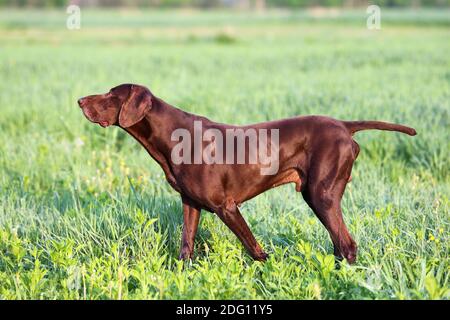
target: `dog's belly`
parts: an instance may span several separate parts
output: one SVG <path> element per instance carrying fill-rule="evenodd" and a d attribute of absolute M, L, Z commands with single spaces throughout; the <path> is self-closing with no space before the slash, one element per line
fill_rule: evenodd
<path fill-rule="evenodd" d="M 295 190 L 300 193 L 302 185 L 301 182 L 301 178 L 298 170 L 294 168 L 291 168 L 286 170 L 279 173 L 279 174 L 251 185 L 241 189 L 239 193 L 234 193 L 233 197 L 238 205 L 266 191 L 279 186 L 290 183 L 295 183 Z"/>
<path fill-rule="evenodd" d="M 288 183 L 295 183 L 295 188 L 297 192 L 301 192 L 301 179 L 297 169 L 289 169 L 281 174 L 275 177 L 275 178 L 271 183 L 271 188 L 277 187 Z"/>
<path fill-rule="evenodd" d="M 238 205 L 270 189 L 289 183 L 294 183 L 296 191 L 301 192 L 302 183 L 299 171 L 296 167 L 288 167 L 282 168 L 278 174 L 271 176 L 260 176 L 258 167 L 246 171 L 225 169 L 227 167 L 218 166 L 210 171 L 203 171 L 204 167 L 184 166 L 184 170 L 178 172 L 178 185 L 181 189 L 181 193 L 195 201 L 208 211 L 216 211 L 223 203 L 227 199 L 231 200 Z M 197 179 L 197 184 L 192 184 L 193 176 Z M 223 170 L 221 173 L 219 169 Z M 182 172 L 186 174 L 179 174 Z"/>

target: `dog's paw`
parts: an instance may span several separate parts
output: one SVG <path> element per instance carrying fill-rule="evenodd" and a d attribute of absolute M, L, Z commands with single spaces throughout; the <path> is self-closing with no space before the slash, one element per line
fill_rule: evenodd
<path fill-rule="evenodd" d="M 193 253 L 188 250 L 182 250 L 179 255 L 178 259 L 181 260 L 191 260 L 193 257 Z"/>
<path fill-rule="evenodd" d="M 336 257 L 341 259 L 345 258 L 349 264 L 353 264 L 356 262 L 357 254 L 357 246 L 355 242 L 353 240 L 350 244 L 344 247 L 339 251 L 335 250 L 335 254 Z M 340 253 L 336 254 L 338 251 Z"/>
<path fill-rule="evenodd" d="M 269 255 L 267 253 L 263 252 L 262 252 L 257 255 L 253 256 L 254 260 L 264 262 L 268 259 Z"/>

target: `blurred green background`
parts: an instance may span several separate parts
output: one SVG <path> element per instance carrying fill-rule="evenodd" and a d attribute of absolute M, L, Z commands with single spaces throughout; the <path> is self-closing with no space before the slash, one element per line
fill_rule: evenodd
<path fill-rule="evenodd" d="M 415 7 L 428 6 L 449 6 L 450 0 L 380 0 L 376 1 L 358 0 L 74 0 L 70 1 L 64 0 L 0 0 L 0 5 L 8 6 L 31 7 L 61 7 L 69 4 L 77 4 L 83 6 L 118 7 L 139 7 L 143 8 L 148 7 L 181 7 L 214 8 L 222 7 L 237 8 L 251 8 L 260 9 L 278 7 L 294 8 L 318 6 L 323 7 L 337 7 L 341 6 L 350 7 L 360 7 L 374 4 L 385 7 L 407 7 L 411 6 Z"/>
<path fill-rule="evenodd" d="M 450 14 L 443 1 L 378 2 L 381 8 L 381 30 L 367 30 L 366 3 L 345 2 L 345 7 L 322 7 L 335 2 L 267 1 L 257 11 L 253 1 L 249 6 L 201 8 L 207 1 L 183 2 L 180 8 L 166 8 L 181 3 L 176 1 L 150 2 L 156 7 L 141 9 L 134 6 L 104 8 L 81 3 L 81 29 L 70 30 L 65 26 L 69 16 L 62 2 L 40 1 L 2 1 L 0 12 L 0 299 L 367 299 L 449 299 L 449 206 Z M 221 122 L 244 124 L 298 115 L 323 114 L 342 119 L 370 119 L 397 122 L 417 128 L 418 136 L 410 137 L 398 133 L 369 131 L 358 133 L 355 138 L 362 147 L 343 201 L 344 218 L 360 249 L 355 266 L 335 266 L 331 242 L 326 231 L 291 185 L 274 189 L 242 205 L 243 214 L 270 258 L 263 264 L 251 260 L 233 234 L 212 214 L 203 212 L 196 242 L 196 259 L 183 265 L 178 259 L 182 219 L 180 198 L 166 183 L 161 170 L 136 141 L 117 128 L 104 129 L 87 122 L 76 103 L 80 96 L 103 92 L 124 81 L 146 85 L 156 95 L 181 108 Z M 398 3 L 408 8 L 387 8 Z M 44 4 L 53 8 L 35 8 Z M 445 5 L 438 8 L 426 4 Z"/>

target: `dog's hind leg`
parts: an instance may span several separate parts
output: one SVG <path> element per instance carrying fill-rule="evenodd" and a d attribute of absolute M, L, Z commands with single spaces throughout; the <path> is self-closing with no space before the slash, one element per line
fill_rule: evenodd
<path fill-rule="evenodd" d="M 219 217 L 231 230 L 239 239 L 242 243 L 253 259 L 260 261 L 265 261 L 268 256 L 263 250 L 257 242 L 246 222 L 242 216 L 235 202 L 231 199 L 227 199 L 224 205 L 219 208 L 216 213 Z"/>
<path fill-rule="evenodd" d="M 341 141 L 337 141 L 335 145 L 321 150 L 321 153 L 315 155 L 314 161 L 317 165 L 312 168 L 308 176 L 307 184 L 302 193 L 304 199 L 327 229 L 334 245 L 334 254 L 339 259 L 343 257 L 350 263 L 355 262 L 356 258 L 357 246 L 348 231 L 343 219 L 341 205 L 341 201 L 345 188 L 350 176 L 354 158 L 354 154 L 351 144 Z"/>

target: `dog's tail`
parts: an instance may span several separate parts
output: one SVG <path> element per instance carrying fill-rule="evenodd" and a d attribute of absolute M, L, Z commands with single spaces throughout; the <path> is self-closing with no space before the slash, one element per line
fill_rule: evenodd
<path fill-rule="evenodd" d="M 401 132 L 407 134 L 411 136 L 415 136 L 417 134 L 415 129 L 405 126 L 397 124 L 378 121 L 343 121 L 344 124 L 349 131 L 352 135 L 356 132 L 363 130 L 375 129 L 380 130 L 394 131 Z"/>

